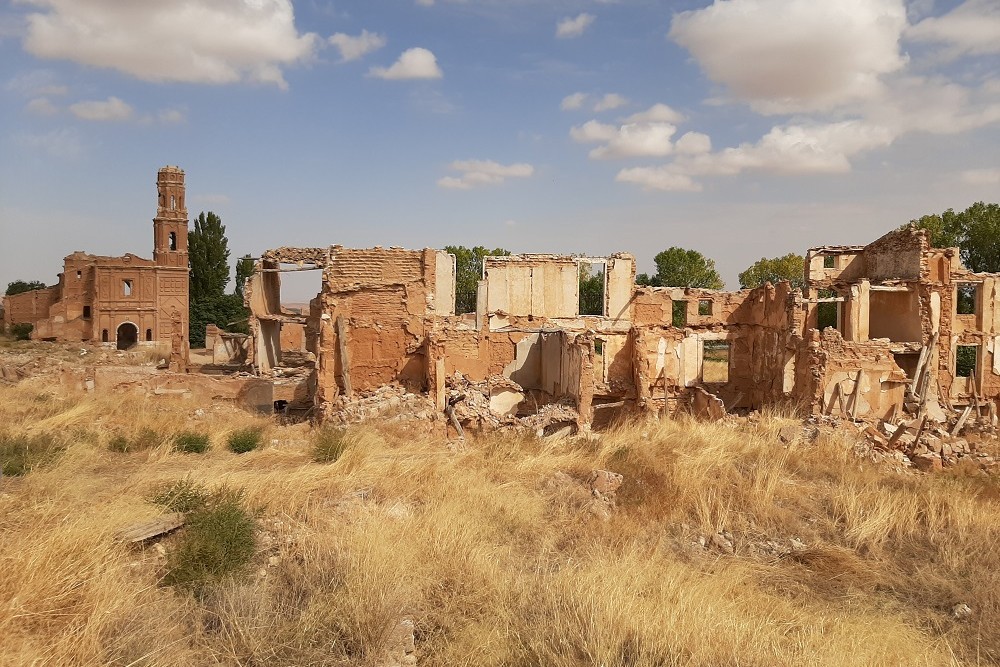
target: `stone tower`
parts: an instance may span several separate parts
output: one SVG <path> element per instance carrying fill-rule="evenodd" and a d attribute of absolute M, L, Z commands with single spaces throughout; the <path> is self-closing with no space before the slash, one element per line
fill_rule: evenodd
<path fill-rule="evenodd" d="M 154 250 L 153 259 L 157 266 L 188 267 L 188 221 L 185 198 L 184 170 L 174 166 L 165 166 L 158 171 L 157 182 L 158 201 L 157 214 L 153 221 L 154 231 Z"/>

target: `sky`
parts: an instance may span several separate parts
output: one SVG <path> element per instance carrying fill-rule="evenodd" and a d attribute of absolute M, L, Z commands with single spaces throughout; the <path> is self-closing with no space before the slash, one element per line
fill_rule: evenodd
<path fill-rule="evenodd" d="M 18 278 L 54 284 L 64 256 L 78 249 L 97 254 L 151 256 L 156 170 L 170 163 L 186 170 L 188 214 L 214 210 L 225 223 L 233 257 L 284 245 L 411 248 L 484 245 L 519 252 L 634 253 L 640 271 L 652 272 L 655 253 L 672 246 L 696 249 L 714 260 L 729 289 L 738 288 L 737 274 L 758 260 L 821 245 L 866 243 L 915 217 L 1000 199 L 1000 0 L 356 0 L 14 0 L 0 5 L 0 286 Z M 288 298 L 307 298 L 318 291 L 318 285 L 296 286 Z"/>

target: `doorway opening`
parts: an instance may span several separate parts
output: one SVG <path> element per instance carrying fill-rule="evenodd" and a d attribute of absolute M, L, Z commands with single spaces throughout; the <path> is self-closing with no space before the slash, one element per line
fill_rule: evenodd
<path fill-rule="evenodd" d="M 116 333 L 116 346 L 118 350 L 128 350 L 134 347 L 138 341 L 138 329 L 134 324 L 126 322 L 119 326 Z"/>

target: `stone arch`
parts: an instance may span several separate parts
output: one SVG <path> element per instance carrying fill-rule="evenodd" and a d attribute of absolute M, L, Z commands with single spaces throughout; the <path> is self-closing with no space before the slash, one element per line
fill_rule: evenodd
<path fill-rule="evenodd" d="M 116 347 L 120 350 L 127 350 L 133 348 L 137 344 L 139 333 L 138 328 L 133 322 L 124 322 L 117 327 L 116 334 Z"/>

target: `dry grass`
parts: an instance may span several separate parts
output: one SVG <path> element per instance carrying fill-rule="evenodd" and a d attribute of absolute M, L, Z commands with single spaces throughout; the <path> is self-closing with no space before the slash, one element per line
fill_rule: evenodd
<path fill-rule="evenodd" d="M 403 617 L 414 620 L 419 665 L 913 665 L 975 665 L 1000 663 L 1000 556 L 993 546 L 1000 535 L 997 483 L 969 472 L 931 476 L 900 474 L 858 462 L 847 443 L 827 440 L 788 448 L 777 443 L 776 432 L 788 420 L 772 414 L 755 424 L 709 425 L 680 421 L 626 426 L 591 440 L 481 437 L 455 452 L 444 441 L 397 427 L 351 429 L 335 462 L 315 462 L 312 435 L 302 427 L 278 427 L 229 407 L 212 407 L 201 417 L 182 399 L 46 397 L 23 383 L 18 389 L 0 389 L 0 424 L 10 433 L 58 433 L 65 450 L 60 457 L 0 487 L 0 665 L 367 665 L 376 663 L 392 627 Z M 210 489 L 243 489 L 247 506 L 262 507 L 255 562 L 245 576 L 227 578 L 195 594 L 161 584 L 169 562 L 154 549 L 132 550 L 114 542 L 114 531 L 161 511 L 147 499 L 182 478 Z M 608 468 L 626 477 L 609 520 L 601 519 L 583 482 L 594 468 Z M 136 438 L 145 428 L 162 434 L 162 444 L 133 453 L 108 452 L 107 441 L 117 433 Z M 199 457 L 172 451 L 172 437 L 185 429 L 211 433 L 212 449 Z M 264 447 L 237 456 L 225 447 L 230 432 L 249 427 L 265 428 Z M 724 530 L 733 534 L 734 554 L 699 547 L 698 538 Z M 786 544 L 793 536 L 807 547 L 781 558 L 756 549 L 768 539 Z M 949 610 L 962 601 L 974 609 L 969 620 L 955 621 Z M 161 542 L 173 555 L 184 531 Z"/>

